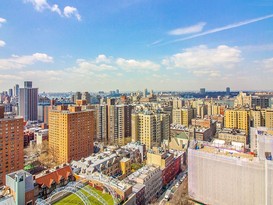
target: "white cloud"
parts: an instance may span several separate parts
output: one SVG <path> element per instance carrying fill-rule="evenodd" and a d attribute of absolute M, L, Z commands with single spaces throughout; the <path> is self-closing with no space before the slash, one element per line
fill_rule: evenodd
<path fill-rule="evenodd" d="M 171 41 L 160 44 L 161 45 L 166 45 L 172 43 L 189 40 L 192 39 L 199 37 L 204 36 L 211 34 L 216 33 L 223 31 L 228 30 L 239 27 L 250 24 L 261 21 L 271 18 L 273 18 L 273 14 L 270 14 L 270 15 L 259 17 L 254 19 L 250 19 L 243 21 L 238 22 L 231 24 L 226 25 L 221 27 L 219 27 L 206 31 L 196 34 L 183 38 L 176 39 Z"/>
<path fill-rule="evenodd" d="M 7 22 L 6 19 L 0 17 L 0 23 L 6 23 Z"/>
<path fill-rule="evenodd" d="M 119 58 L 116 60 L 116 64 L 121 68 L 127 71 L 138 71 L 136 70 L 145 71 L 158 71 L 160 69 L 160 65 L 148 60 L 140 61 L 138 61 L 134 59 L 127 59 Z"/>
<path fill-rule="evenodd" d="M 44 11 L 45 10 L 50 10 L 51 12 L 55 12 L 61 16 L 63 17 L 70 18 L 71 16 L 75 16 L 79 22 L 81 19 L 81 17 L 77 9 L 77 8 L 69 6 L 65 6 L 64 9 L 63 13 L 57 4 L 51 5 L 46 1 L 48 0 L 24 0 L 25 3 L 31 3 L 34 7 L 34 9 L 40 12 Z"/>
<path fill-rule="evenodd" d="M 111 58 L 109 58 L 105 55 L 103 54 L 99 54 L 101 55 L 98 55 L 96 59 L 96 63 L 110 63 L 111 62 Z"/>
<path fill-rule="evenodd" d="M 87 74 L 94 71 L 113 71 L 118 69 L 113 66 L 108 64 L 96 64 L 95 62 L 89 61 L 82 59 L 78 59 L 77 62 L 77 66 L 71 69 L 71 71 L 78 73 Z"/>
<path fill-rule="evenodd" d="M 200 23 L 187 27 L 178 28 L 170 31 L 167 33 L 170 35 L 181 35 L 195 33 L 201 32 L 206 24 L 205 22 L 200 22 Z"/>
<path fill-rule="evenodd" d="M 58 5 L 56 4 L 55 4 L 49 9 L 53 12 L 54 12 L 58 13 L 61 17 L 62 15 L 61 10 L 60 10 Z"/>
<path fill-rule="evenodd" d="M 263 67 L 264 67 L 267 72 L 273 72 L 273 58 L 268 58 L 270 59 L 264 59 L 262 62 Z"/>
<path fill-rule="evenodd" d="M 50 9 L 52 7 L 48 4 L 47 0 L 24 0 L 24 2 L 29 3 L 30 3 L 34 6 L 35 10 L 39 11 L 40 12 L 41 12 L 46 9 Z"/>
<path fill-rule="evenodd" d="M 227 68 L 231 68 L 242 60 L 241 57 L 241 51 L 236 47 L 230 47 L 225 45 L 221 45 L 215 48 L 209 48 L 204 45 L 200 46 L 186 49 L 181 52 L 174 55 L 168 58 L 163 59 L 162 64 L 169 68 L 169 69 L 174 68 L 179 68 L 186 69 L 198 76 L 203 75 L 208 75 L 213 77 L 219 76 L 221 69 Z"/>
<path fill-rule="evenodd" d="M 7 22 L 7 20 L 3 18 L 0 17 L 0 26 L 1 28 L 2 24 Z"/>
<path fill-rule="evenodd" d="M 0 40 L 0 47 L 4 47 L 6 44 L 4 41 Z"/>
<path fill-rule="evenodd" d="M 2 24 L 7 22 L 6 19 L 0 17 L 0 26 L 1 28 Z M 0 41 L 0 47 L 4 47 L 6 45 L 5 41 L 1 40 Z"/>
<path fill-rule="evenodd" d="M 32 55 L 19 56 L 13 55 L 12 56 L 12 57 L 5 59 L 0 59 L 0 69 L 6 70 L 11 69 L 18 69 L 26 67 L 27 65 L 31 65 L 37 62 L 40 62 L 49 63 L 53 62 L 53 58 L 52 57 L 42 53 L 36 53 Z"/>
<path fill-rule="evenodd" d="M 70 18 L 71 16 L 75 16 L 79 22 L 80 20 L 81 22 L 81 17 L 79 13 L 78 12 L 77 8 L 69 6 L 67 6 L 64 8 L 64 12 L 63 12 L 65 17 Z"/>

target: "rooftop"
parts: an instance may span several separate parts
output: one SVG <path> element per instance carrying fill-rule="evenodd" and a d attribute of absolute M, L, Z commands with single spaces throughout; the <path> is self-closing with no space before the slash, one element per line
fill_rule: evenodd
<path fill-rule="evenodd" d="M 227 149 L 223 147 L 219 148 L 211 146 L 206 146 L 206 145 L 198 149 L 197 150 L 201 152 L 212 153 L 218 155 L 229 157 L 235 158 L 239 158 L 243 159 L 252 160 L 254 159 L 254 156 L 251 154 L 244 153 L 233 150 Z"/>

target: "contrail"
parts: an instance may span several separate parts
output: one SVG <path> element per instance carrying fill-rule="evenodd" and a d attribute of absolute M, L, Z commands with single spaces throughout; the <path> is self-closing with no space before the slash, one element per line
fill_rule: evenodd
<path fill-rule="evenodd" d="M 158 45 L 164 45 L 186 40 L 193 39 L 198 37 L 207 35 L 223 31 L 235 28 L 249 24 L 253 23 L 267 19 L 268 19 L 273 17 L 273 14 L 272 14 L 270 15 L 269 15 L 253 19 L 251 19 L 239 22 L 232 24 L 227 25 L 222 27 L 220 27 L 203 32 L 201 32 L 201 33 L 189 36 L 190 37 L 181 38 L 171 41 L 161 44 Z"/>

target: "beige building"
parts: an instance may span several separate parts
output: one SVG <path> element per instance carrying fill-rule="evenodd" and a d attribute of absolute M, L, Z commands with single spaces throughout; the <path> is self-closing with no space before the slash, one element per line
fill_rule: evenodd
<path fill-rule="evenodd" d="M 247 134 L 249 132 L 250 120 L 250 110 L 244 109 L 229 109 L 225 111 L 224 120 L 224 126 L 227 128 L 238 129 L 245 130 Z"/>
<path fill-rule="evenodd" d="M 255 127 L 256 129 L 256 127 L 265 126 L 265 110 L 251 110 L 250 113 L 251 127 Z"/>
<path fill-rule="evenodd" d="M 144 144 L 145 144 L 147 148 L 151 148 L 154 146 L 160 146 L 162 141 L 165 140 L 169 140 L 170 133 L 169 120 L 169 115 L 164 113 L 157 113 L 150 111 L 144 111 L 146 112 L 136 113 L 132 114 L 132 141 L 135 142 L 139 141 Z"/>
<path fill-rule="evenodd" d="M 131 142 L 131 120 L 132 106 L 130 105 L 110 105 L 112 104 L 108 105 L 108 143 L 112 145 L 119 145 L 121 146 Z"/>
<path fill-rule="evenodd" d="M 49 146 L 52 150 L 55 157 L 58 163 L 62 163 L 69 162 L 72 160 L 78 160 L 84 157 L 86 157 L 93 153 L 93 141 L 95 134 L 95 127 L 94 110 L 81 110 L 81 106 L 69 106 L 67 109 L 67 106 L 57 106 L 57 108 L 49 112 Z"/>
<path fill-rule="evenodd" d="M 6 174 L 17 171 L 18 170 L 23 169 L 24 165 L 24 151 L 23 153 L 24 145 L 24 125 L 23 118 L 19 117 L 11 117 L 5 118 L 4 115 L 4 111 L 0 105 L 0 164 L 1 162 L 0 169 L 0 186 L 4 185 L 5 184 Z"/>
<path fill-rule="evenodd" d="M 234 107 L 252 107 L 252 98 L 250 94 L 249 96 L 245 93 L 241 92 L 238 94 L 239 95 L 235 97 L 234 103 Z"/>
<path fill-rule="evenodd" d="M 243 130 L 239 130 L 224 128 L 226 129 L 221 130 L 218 134 L 218 139 L 223 140 L 226 142 L 239 142 L 244 144 L 245 145 L 249 143 L 247 137 L 246 132 Z"/>
<path fill-rule="evenodd" d="M 273 128 L 273 109 L 267 109 L 265 113 L 265 127 L 269 128 Z"/>
<path fill-rule="evenodd" d="M 172 117 L 173 117 L 172 123 L 174 124 L 178 124 L 182 125 L 189 126 L 191 122 L 191 120 L 194 116 L 193 109 L 191 108 L 184 108 L 180 109 L 173 109 Z"/>

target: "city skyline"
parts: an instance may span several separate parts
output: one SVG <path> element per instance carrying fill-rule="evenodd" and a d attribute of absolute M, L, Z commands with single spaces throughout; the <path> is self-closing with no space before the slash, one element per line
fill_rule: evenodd
<path fill-rule="evenodd" d="M 54 92 L 110 90 L 117 88 L 124 90 L 141 90 L 147 87 L 156 90 L 199 90 L 202 86 L 208 90 L 224 90 L 227 86 L 234 90 L 270 90 L 273 85 L 270 77 L 273 71 L 273 29 L 271 25 L 273 21 L 272 7 L 273 3 L 266 0 L 262 1 L 208 1 L 175 1 L 169 2 L 161 0 L 154 2 L 146 0 L 136 0 L 128 2 L 124 0 L 116 2 L 96 1 L 81 3 L 75 0 L 58 2 L 51 0 L 22 0 L 14 1 L 2 0 L 0 11 L 0 87 L 4 90 L 11 88 L 17 83 L 22 86 L 24 80 L 32 80 L 40 92 Z"/>

